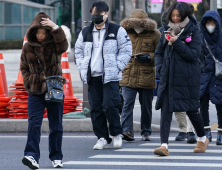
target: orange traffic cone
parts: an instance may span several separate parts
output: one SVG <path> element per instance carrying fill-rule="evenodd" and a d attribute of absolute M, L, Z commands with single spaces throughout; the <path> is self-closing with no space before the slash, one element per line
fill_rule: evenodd
<path fill-rule="evenodd" d="M 62 55 L 62 62 L 61 60 L 62 66 L 63 76 L 66 80 L 67 82 L 68 83 L 64 84 L 63 89 L 65 97 L 64 102 L 64 113 L 73 112 L 73 111 L 77 111 L 77 107 L 80 106 L 81 100 L 80 100 L 74 96 L 73 90 L 71 77 L 69 65 L 67 54 L 65 51 Z"/>
<path fill-rule="evenodd" d="M 1 52 L 0 55 L 0 63 L 1 75 L 3 83 L 5 93 L 8 98 L 8 88 L 7 84 L 6 75 L 4 63 L 3 56 Z"/>
<path fill-rule="evenodd" d="M 6 96 L 4 88 L 4 85 L 2 79 L 1 68 L 0 70 L 0 118 L 7 118 L 8 116 L 8 111 L 7 107 L 9 106 L 9 102 L 10 98 Z"/>

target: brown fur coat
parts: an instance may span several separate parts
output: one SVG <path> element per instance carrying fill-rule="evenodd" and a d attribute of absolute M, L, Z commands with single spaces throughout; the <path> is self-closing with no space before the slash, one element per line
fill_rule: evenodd
<path fill-rule="evenodd" d="M 46 75 L 46 77 L 54 75 L 62 75 L 61 54 L 67 50 L 68 44 L 66 37 L 60 26 L 56 31 L 49 27 L 45 27 L 41 26 L 40 22 L 42 21 L 42 18 L 51 18 L 44 12 L 40 12 L 34 19 L 26 34 L 28 42 L 24 45 L 21 56 L 20 68 L 23 78 L 24 85 L 28 93 L 37 95 L 45 93 L 47 90 L 45 81 L 44 74 L 41 70 L 38 62 L 36 57 L 36 53 L 38 55 L 41 65 Z M 35 28 L 44 28 L 50 30 L 51 38 L 46 40 L 42 43 L 38 43 L 35 39 L 35 35 L 32 34 Z"/>

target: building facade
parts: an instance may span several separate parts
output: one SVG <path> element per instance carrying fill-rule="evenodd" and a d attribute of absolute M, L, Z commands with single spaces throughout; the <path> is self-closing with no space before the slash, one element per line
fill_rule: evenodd
<path fill-rule="evenodd" d="M 35 16 L 41 11 L 47 12 L 53 21 L 55 21 L 55 9 L 52 7 L 24 0 L 0 0 L 0 41 L 2 40 L 23 39 L 24 36 L 27 30 Z"/>

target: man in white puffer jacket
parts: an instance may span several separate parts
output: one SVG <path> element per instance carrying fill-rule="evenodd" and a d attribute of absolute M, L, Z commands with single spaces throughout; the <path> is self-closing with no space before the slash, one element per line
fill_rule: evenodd
<path fill-rule="evenodd" d="M 119 92 L 119 81 L 122 80 L 122 72 L 132 56 L 132 44 L 124 28 L 112 23 L 109 23 L 108 16 L 109 7 L 104 1 L 94 2 L 90 10 L 92 17 L 92 24 L 81 31 L 75 45 L 75 57 L 77 66 L 83 82 L 88 85 L 88 90 L 90 107 L 91 113 L 90 111 L 94 133 L 99 138 L 93 149 L 100 149 L 107 148 L 107 144 L 110 144 L 112 140 L 109 136 L 109 132 L 112 137 L 113 135 L 113 143 L 114 147 L 122 147 L 122 140 L 121 135 L 123 131 L 120 123 L 119 110 L 120 97 Z M 107 119 L 109 123 L 109 131 L 107 126 Z"/>

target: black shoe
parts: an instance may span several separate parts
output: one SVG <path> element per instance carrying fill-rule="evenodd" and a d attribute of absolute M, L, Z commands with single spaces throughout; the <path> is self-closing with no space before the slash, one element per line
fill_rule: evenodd
<path fill-rule="evenodd" d="M 207 138 L 208 138 L 210 142 L 212 142 L 212 138 L 211 129 L 209 128 L 205 129 L 203 130 L 205 130 L 205 134 Z"/>
<path fill-rule="evenodd" d="M 145 141 L 151 141 L 151 139 L 149 135 L 145 134 L 142 135 L 142 140 Z"/>
<path fill-rule="evenodd" d="M 192 144 L 197 142 L 196 137 L 195 139 L 195 134 L 192 132 L 188 132 L 187 135 L 187 143 L 188 143 Z"/>
<path fill-rule="evenodd" d="M 217 136 L 216 146 L 217 145 L 222 145 L 222 131 L 218 131 Z"/>
<path fill-rule="evenodd" d="M 130 132 L 126 132 L 126 131 L 122 133 L 123 137 L 122 139 L 128 141 L 134 141 L 135 140 L 134 135 L 133 136 Z"/>
<path fill-rule="evenodd" d="M 176 138 L 175 137 L 175 141 L 183 141 L 187 138 L 187 134 L 184 132 L 180 132 Z"/>

